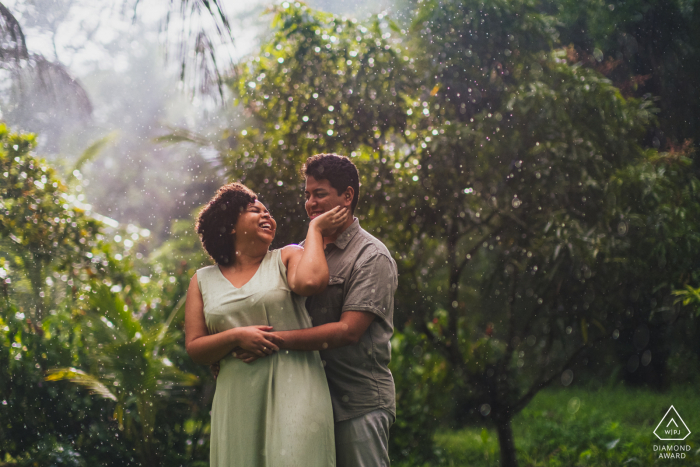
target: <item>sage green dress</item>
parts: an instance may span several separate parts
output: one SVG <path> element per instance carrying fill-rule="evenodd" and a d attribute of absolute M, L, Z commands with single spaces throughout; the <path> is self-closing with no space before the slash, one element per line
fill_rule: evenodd
<path fill-rule="evenodd" d="M 335 466 L 334 427 L 331 400 L 322 362 L 317 351 L 281 351 L 247 364 L 230 356 L 221 360 L 211 414 L 211 438 L 210 467 L 284 467 Z M 267 253 L 254 276 L 241 288 L 234 287 L 223 275 L 217 265 L 206 267 L 197 271 L 198 285 L 203 298 L 205 321 L 210 334 L 241 326 L 270 325 L 276 331 L 291 330 L 311 327 L 311 321 L 304 306 L 305 298 L 292 293 L 287 281 L 287 270 L 281 259 L 281 250 L 275 250 Z"/>

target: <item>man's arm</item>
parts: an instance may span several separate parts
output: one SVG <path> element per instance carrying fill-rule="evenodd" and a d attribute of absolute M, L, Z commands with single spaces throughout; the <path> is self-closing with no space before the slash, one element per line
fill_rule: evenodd
<path fill-rule="evenodd" d="M 374 320 L 377 316 L 369 312 L 357 311 L 347 311 L 342 313 L 340 321 L 305 329 L 275 332 L 276 336 L 285 340 L 279 345 L 280 349 L 304 351 L 324 350 L 337 348 L 356 343 Z M 244 350 L 234 352 L 234 357 L 247 363 L 251 363 L 261 357 L 250 352 Z M 213 364 L 212 369 L 215 379 L 218 374 L 218 368 Z"/>
<path fill-rule="evenodd" d="M 342 313 L 340 321 L 305 329 L 275 332 L 274 334 L 285 340 L 280 349 L 308 351 L 333 349 L 357 343 L 376 317 L 373 313 L 361 311 L 346 311 Z"/>

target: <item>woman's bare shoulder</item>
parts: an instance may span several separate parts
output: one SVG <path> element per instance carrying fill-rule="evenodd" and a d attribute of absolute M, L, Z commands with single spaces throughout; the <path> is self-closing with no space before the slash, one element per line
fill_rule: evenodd
<path fill-rule="evenodd" d="M 291 244 L 281 248 L 281 258 L 285 265 L 289 262 L 289 260 L 296 256 L 301 254 L 304 249 L 300 246 L 295 244 Z"/>

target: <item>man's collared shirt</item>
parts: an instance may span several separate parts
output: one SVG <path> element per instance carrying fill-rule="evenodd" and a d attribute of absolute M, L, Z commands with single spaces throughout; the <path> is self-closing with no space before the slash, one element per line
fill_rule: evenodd
<path fill-rule="evenodd" d="M 395 416 L 395 391 L 393 378 L 388 366 L 391 356 L 390 340 L 393 334 L 393 320 L 394 294 L 398 285 L 396 264 L 385 245 L 360 227 L 357 217 L 353 222 L 335 241 L 324 248 L 330 274 L 328 286 L 323 292 L 307 299 L 306 305 L 314 326 L 339 321 L 342 313 L 346 311 L 362 311 L 371 313 L 377 316 L 357 343 L 334 349 L 320 351 L 327 375 L 336 422 L 360 416 L 377 409 L 385 409 Z"/>

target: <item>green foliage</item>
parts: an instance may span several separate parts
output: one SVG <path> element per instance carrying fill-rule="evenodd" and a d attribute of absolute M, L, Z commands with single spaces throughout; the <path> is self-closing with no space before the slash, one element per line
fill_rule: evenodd
<path fill-rule="evenodd" d="M 0 250 L 2 254 L 3 304 L 0 313 L 0 401 L 0 457 L 20 463 L 39 462 L 78 465 L 166 465 L 207 458 L 208 413 L 200 407 L 208 402 L 201 394 L 211 391 L 210 385 L 200 385 L 200 379 L 208 371 L 193 364 L 185 352 L 181 326 L 185 279 L 170 280 L 175 277 L 160 270 L 140 278 L 131 259 L 137 234 L 128 230 L 113 230 L 74 205 L 75 198 L 45 162 L 28 153 L 34 140 L 32 135 L 12 135 L 2 126 L 0 162 L 4 170 L 3 223 L 0 232 Z M 86 391 L 54 381 L 69 380 L 98 397 L 90 397 Z"/>
<path fill-rule="evenodd" d="M 119 435 L 118 427 L 110 419 L 111 409 L 102 401 L 93 399 L 70 387 L 59 387 L 44 382 L 44 373 L 51 367 L 78 364 L 81 359 L 79 351 L 81 334 L 80 329 L 72 323 L 68 314 L 63 312 L 48 316 L 37 331 L 17 308 L 4 299 L 0 311 L 0 426 L 0 457 L 4 459 L 9 456 L 22 466 L 41 461 L 48 465 L 92 465 L 96 464 L 113 466 L 126 465 L 130 456 L 124 444 L 112 444 Z"/>
<path fill-rule="evenodd" d="M 676 389 L 664 394 L 620 387 L 597 390 L 575 389 L 544 390 L 535 397 L 530 405 L 514 418 L 513 423 L 520 460 L 524 465 L 551 466 L 667 465 L 668 461 L 660 460 L 652 445 L 662 445 L 653 434 L 653 430 L 671 405 L 677 408 L 687 425 L 697 424 L 697 399 L 691 390 Z M 476 426 L 456 431 L 441 430 L 436 436 L 436 442 L 447 460 L 442 465 L 467 466 L 498 466 L 498 448 L 495 432 Z M 697 441 L 691 437 L 687 441 L 691 448 L 684 463 L 696 466 L 700 461 Z"/>
<path fill-rule="evenodd" d="M 655 146 L 664 149 L 680 146 L 686 140 L 694 141 L 696 147 L 700 140 L 698 125 L 700 102 L 700 87 L 696 78 L 700 70 L 700 36 L 695 25 L 700 17 L 700 10 L 696 1 L 668 0 L 657 0 L 609 1 L 604 5 L 594 0 L 567 0 L 554 2 L 542 2 L 548 10 L 557 12 L 562 43 L 572 45 L 582 62 L 603 72 L 627 95 L 640 96 L 647 94 L 658 96 L 659 118 L 656 131 L 649 137 Z"/>
<path fill-rule="evenodd" d="M 157 441 L 154 437 L 158 414 L 179 403 L 186 404 L 185 392 L 181 388 L 197 384 L 197 378 L 176 368 L 168 358 L 159 355 L 163 338 L 171 321 L 159 322 L 138 319 L 119 295 L 111 292 L 107 286 L 97 288 L 91 297 L 90 310 L 83 318 L 81 328 L 91 330 L 85 337 L 85 346 L 92 350 L 88 352 L 92 374 L 73 368 L 55 368 L 48 371 L 47 381 L 68 380 L 103 398 L 115 401 L 114 417 L 120 428 L 137 447 L 137 453 L 143 465 L 158 463 Z M 183 305 L 179 303 L 173 314 Z"/>
<path fill-rule="evenodd" d="M 391 444 L 390 453 L 392 457 L 413 465 L 420 465 L 436 457 L 436 451 L 432 441 L 432 436 L 450 407 L 449 395 L 452 385 L 445 361 L 440 356 L 430 352 L 430 346 L 424 335 L 407 326 L 400 332 L 396 332 L 392 340 L 392 359 L 390 367 L 396 386 L 397 418 L 391 430 Z M 434 391 L 437 386 L 443 391 Z"/>
<path fill-rule="evenodd" d="M 50 300 L 46 279 L 52 269 L 63 269 L 69 271 L 71 283 L 80 272 L 94 276 L 105 270 L 97 262 L 91 261 L 93 248 L 98 247 L 97 238 L 98 222 L 90 218 L 81 210 L 69 206 L 70 200 L 62 183 L 56 178 L 55 173 L 44 161 L 27 155 L 35 144 L 34 136 L 11 134 L 4 124 L 0 124 L 0 165 L 2 193 L 0 197 L 0 248 L 4 271 L 17 269 L 19 273 L 17 286 L 18 298 L 30 311 L 36 323 L 43 319 L 47 304 Z"/>

